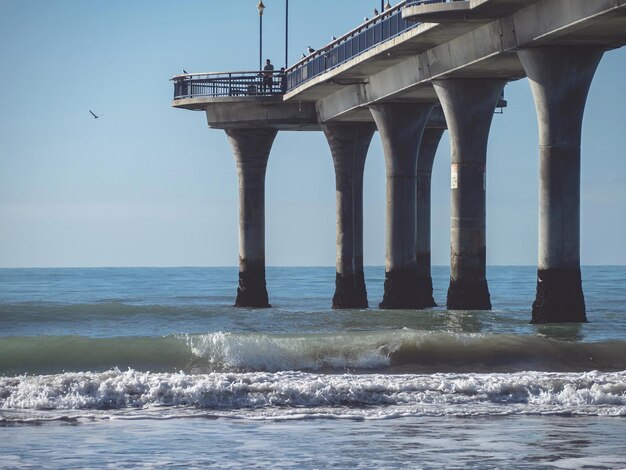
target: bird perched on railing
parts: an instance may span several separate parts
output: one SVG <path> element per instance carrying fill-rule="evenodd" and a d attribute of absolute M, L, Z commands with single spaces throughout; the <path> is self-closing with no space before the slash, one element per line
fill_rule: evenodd
<path fill-rule="evenodd" d="M 336 36 L 332 35 L 331 38 L 331 40 L 335 41 L 337 39 Z"/>
<path fill-rule="evenodd" d="M 310 46 L 308 46 L 307 51 L 311 54 L 315 52 L 315 49 Z"/>
<path fill-rule="evenodd" d="M 378 16 L 379 15 L 379 11 L 375 8 L 374 9 L 374 16 Z"/>

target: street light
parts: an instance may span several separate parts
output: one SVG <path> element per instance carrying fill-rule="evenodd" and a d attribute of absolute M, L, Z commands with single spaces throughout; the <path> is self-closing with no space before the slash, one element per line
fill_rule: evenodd
<path fill-rule="evenodd" d="M 289 13 L 289 0 L 285 0 L 285 69 L 289 68 L 288 67 L 288 45 Z"/>
<path fill-rule="evenodd" d="M 260 31 L 259 52 L 259 69 L 257 70 L 262 70 L 262 24 L 263 14 L 265 7 L 262 1 L 263 0 L 259 0 L 257 7 L 259 15 L 260 22 L 260 26 L 259 31 Z"/>

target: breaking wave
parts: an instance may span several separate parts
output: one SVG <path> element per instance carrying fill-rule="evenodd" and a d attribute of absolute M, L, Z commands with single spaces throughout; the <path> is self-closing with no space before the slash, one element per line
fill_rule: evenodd
<path fill-rule="evenodd" d="M 47 418 L 56 419 L 85 416 L 110 417 L 112 410 L 129 410 L 130 414 L 117 416 L 131 418 L 135 416 L 161 418 L 189 416 L 202 416 L 289 419 L 307 417 L 386 418 L 404 416 L 480 416 L 540 414 L 626 416 L 626 372 L 545 373 L 533 372 L 478 374 L 314 374 L 303 372 L 255 373 L 214 373 L 196 375 L 113 370 L 100 373 L 68 373 L 45 376 L 0 377 L 0 422 Z"/>
<path fill-rule="evenodd" d="M 626 341 L 609 341 L 588 343 L 567 341 L 539 336 L 427 332 L 409 329 L 366 332 L 315 334 L 223 333 L 173 335 L 162 337 L 133 337 L 91 338 L 79 336 L 0 337 L 0 375 L 41 374 L 88 371 L 103 372 L 115 368 L 142 371 L 200 373 L 223 372 L 260 372 L 299 371 L 335 373 L 352 372 L 418 373 L 457 372 L 576 371 L 580 372 L 594 370 L 615 371 L 626 370 Z"/>

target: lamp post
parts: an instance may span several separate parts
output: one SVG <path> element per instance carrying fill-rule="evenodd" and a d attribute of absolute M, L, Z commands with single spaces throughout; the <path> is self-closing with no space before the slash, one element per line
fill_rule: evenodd
<path fill-rule="evenodd" d="M 288 30 L 289 12 L 288 14 L 289 8 L 289 0 L 285 0 L 285 69 L 289 68 L 288 67 Z"/>
<path fill-rule="evenodd" d="M 257 7 L 259 15 L 260 25 L 259 31 L 260 35 L 259 46 L 259 70 L 262 70 L 262 36 L 263 14 L 265 7 L 262 1 L 263 0 L 259 0 Z"/>

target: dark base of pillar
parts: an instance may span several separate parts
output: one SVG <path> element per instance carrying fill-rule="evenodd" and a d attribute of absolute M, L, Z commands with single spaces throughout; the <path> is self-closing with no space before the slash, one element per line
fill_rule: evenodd
<path fill-rule="evenodd" d="M 490 296 L 486 280 L 478 281 L 474 281 L 456 280 L 451 278 L 447 296 L 447 310 L 491 310 Z"/>
<path fill-rule="evenodd" d="M 433 293 L 433 285 L 431 276 L 421 275 L 417 275 L 417 284 L 416 289 L 418 292 L 419 297 L 424 308 L 436 307 L 437 305 L 434 300 Z"/>
<path fill-rule="evenodd" d="M 365 284 L 364 275 L 362 272 L 354 275 L 342 275 L 336 272 L 336 289 L 333 298 L 333 309 L 368 308 L 367 294 Z"/>
<path fill-rule="evenodd" d="M 587 321 L 584 297 L 582 289 L 581 273 L 579 268 L 553 268 L 555 269 L 538 270 L 536 298 L 532 307 L 532 323 L 538 324 L 551 323 L 581 323 Z"/>
<path fill-rule="evenodd" d="M 414 269 L 399 269 L 385 273 L 384 292 L 383 299 L 379 306 L 382 309 L 419 309 L 428 308 L 436 306 L 432 294 L 432 279 L 428 276 L 420 276 Z"/>
<path fill-rule="evenodd" d="M 271 307 L 268 300 L 264 270 L 239 271 L 239 286 L 237 290 L 237 297 L 234 306 L 239 307 L 267 308 Z"/>

